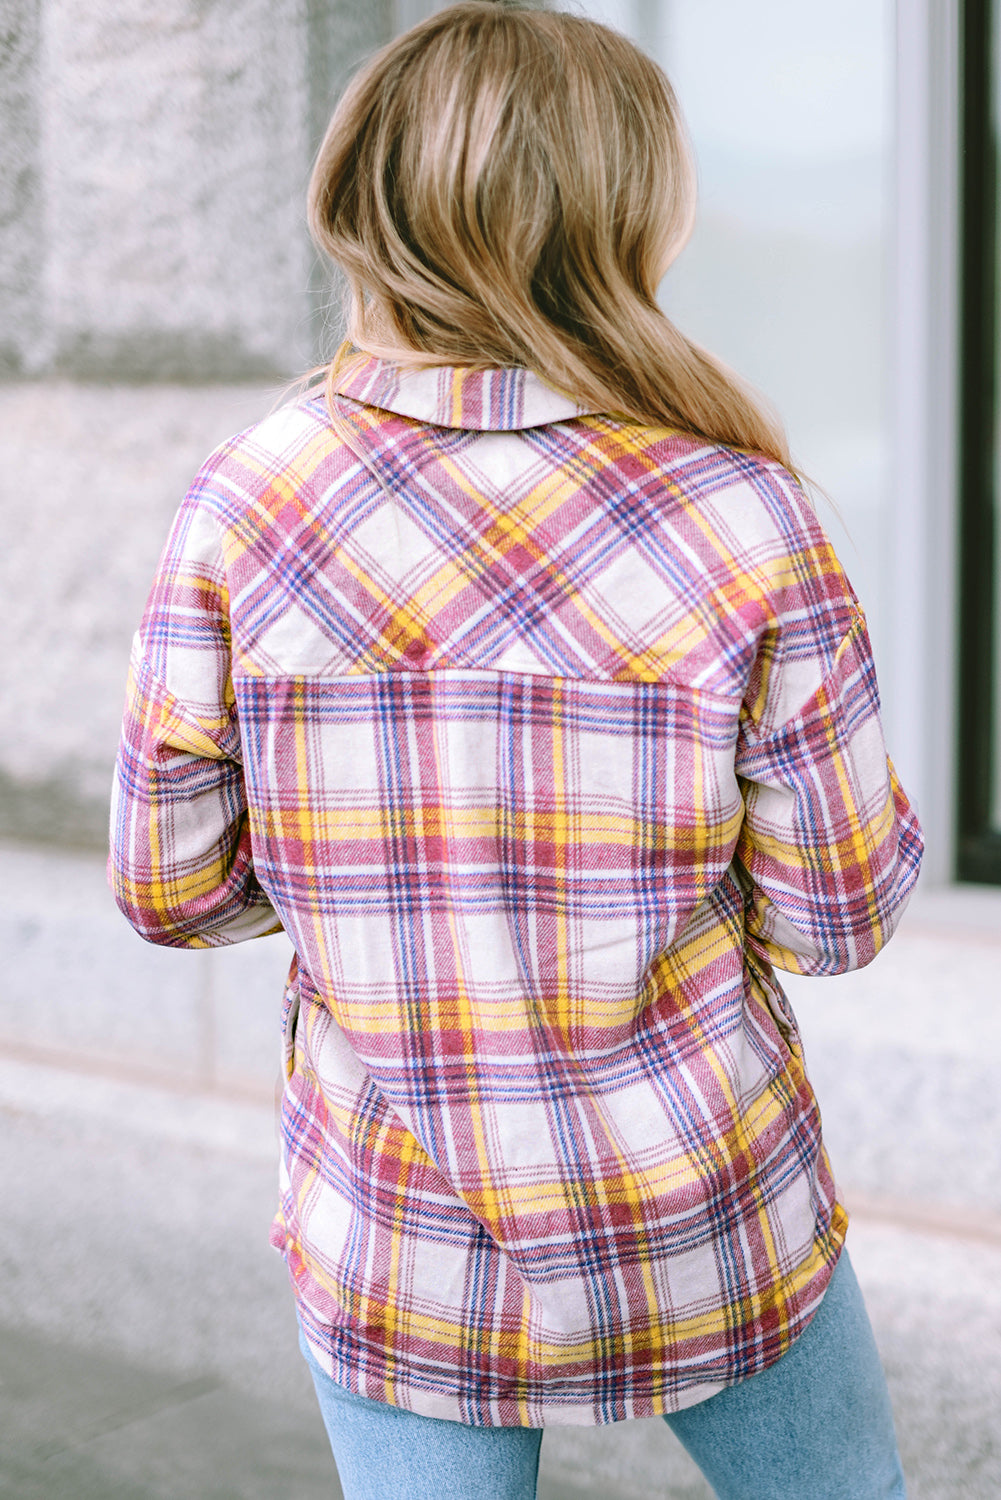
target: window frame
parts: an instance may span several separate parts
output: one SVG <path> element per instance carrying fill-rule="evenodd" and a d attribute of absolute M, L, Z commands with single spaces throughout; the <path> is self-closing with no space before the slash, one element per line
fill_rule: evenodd
<path fill-rule="evenodd" d="M 993 26 L 1001 24 L 999 0 L 963 0 L 961 33 L 960 296 L 959 486 L 960 494 L 958 634 L 957 793 L 956 876 L 961 881 L 1001 885 L 1001 830 L 991 826 L 993 757 L 1001 748 L 1001 702 L 995 702 L 996 611 L 1001 605 L 995 572 L 997 540 L 995 418 L 998 396 L 996 340 L 999 332 L 999 268 L 998 161 L 992 69 L 994 52 Z"/>

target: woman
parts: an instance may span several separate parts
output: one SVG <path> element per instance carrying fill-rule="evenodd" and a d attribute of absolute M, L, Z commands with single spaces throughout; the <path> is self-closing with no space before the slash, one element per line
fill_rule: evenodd
<path fill-rule="evenodd" d="M 122 910 L 149 940 L 194 948 L 287 930 L 297 950 L 284 1007 L 283 1195 L 272 1238 L 289 1263 L 302 1334 L 347 1497 L 533 1496 L 542 1427 L 664 1414 L 721 1496 L 800 1500 L 903 1495 L 885 1387 L 843 1244 L 845 1229 L 795 1024 L 773 969 L 828 975 L 868 962 L 891 934 L 919 870 L 920 832 L 883 749 L 869 642 L 857 600 L 792 472 L 781 431 L 731 375 L 669 324 L 654 292 L 693 223 L 693 172 L 675 100 L 660 70 L 619 35 L 575 16 L 466 3 L 439 13 L 387 47 L 360 72 L 334 114 L 310 184 L 311 229 L 351 286 L 351 335 L 325 382 L 215 452 L 196 479 L 173 528 L 135 648 L 113 816 L 113 883 Z"/>

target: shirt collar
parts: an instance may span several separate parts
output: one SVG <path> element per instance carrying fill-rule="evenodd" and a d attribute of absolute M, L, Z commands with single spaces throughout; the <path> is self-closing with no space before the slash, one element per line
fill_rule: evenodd
<path fill-rule="evenodd" d="M 434 425 L 469 430 L 518 430 L 577 418 L 593 411 L 546 385 L 534 372 L 521 368 L 478 369 L 446 366 L 409 369 L 363 354 L 352 359 L 341 376 L 334 378 L 334 391 L 351 399 Z"/>

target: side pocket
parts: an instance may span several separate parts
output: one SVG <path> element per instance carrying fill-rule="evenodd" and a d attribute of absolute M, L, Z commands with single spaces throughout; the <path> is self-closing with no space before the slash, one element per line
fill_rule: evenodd
<path fill-rule="evenodd" d="M 758 999 L 764 1003 L 786 1045 L 791 1050 L 800 1044 L 799 1032 L 796 1018 L 788 999 L 770 967 L 763 964 L 757 956 L 753 956 L 745 950 L 744 960 L 745 972 L 748 977 L 752 991 Z"/>
<path fill-rule="evenodd" d="M 297 956 L 293 956 L 283 998 L 282 1017 L 283 1051 L 283 1070 L 286 1081 L 291 1078 L 294 1068 L 295 1038 L 300 1006 L 300 994 Z"/>

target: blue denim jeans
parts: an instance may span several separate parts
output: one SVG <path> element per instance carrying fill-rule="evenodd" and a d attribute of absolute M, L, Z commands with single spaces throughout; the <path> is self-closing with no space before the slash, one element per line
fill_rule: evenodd
<path fill-rule="evenodd" d="M 904 1500 L 905 1492 L 887 1389 L 861 1294 L 846 1252 L 842 1254 L 823 1301 L 805 1332 L 781 1360 L 763 1372 L 665 1420 L 694 1459 L 721 1500 Z M 319 1369 L 304 1345 L 346 1500 L 534 1500 L 542 1435 L 541 1429 L 476 1427 L 420 1416 L 346 1392 Z"/>

